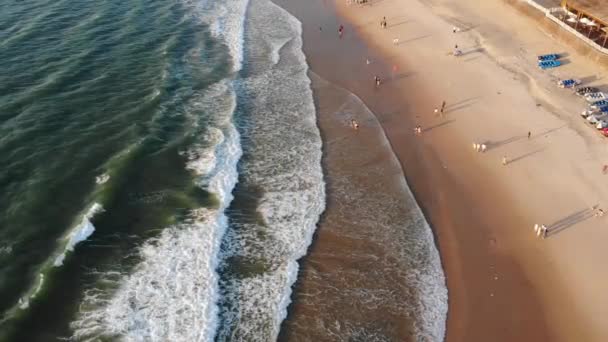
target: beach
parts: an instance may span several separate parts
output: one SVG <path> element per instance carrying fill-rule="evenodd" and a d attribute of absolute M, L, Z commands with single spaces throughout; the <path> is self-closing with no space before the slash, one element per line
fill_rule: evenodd
<path fill-rule="evenodd" d="M 605 217 L 595 217 L 593 208 L 607 206 L 608 188 L 601 170 L 608 157 L 603 137 L 578 116 L 585 106 L 583 100 L 555 85 L 558 78 L 579 77 L 588 85 L 599 85 L 606 72 L 542 31 L 535 22 L 504 2 L 383 0 L 359 6 L 343 3 L 317 2 L 305 4 L 289 1 L 280 4 L 303 22 L 304 49 L 310 69 L 325 80 L 354 93 L 374 113 L 404 171 L 408 183 L 432 227 L 440 254 L 448 288 L 447 341 L 574 341 L 602 341 L 608 339 L 608 331 L 602 317 L 606 317 L 608 278 L 602 272 L 601 261 L 607 256 L 604 246 L 607 236 Z M 309 296 L 311 306 L 316 298 L 308 291 L 306 275 L 324 271 L 314 261 L 324 242 L 316 240 L 303 260 L 289 316 L 283 325 L 282 336 L 310 340 L 315 336 L 304 324 L 312 315 L 296 298 Z M 535 56 L 552 51 L 566 56 L 566 64 L 552 71 L 538 71 Z M 547 239 L 537 238 L 533 229 L 535 223 L 549 226 Z M 409 333 L 387 329 L 392 340 L 413 340 Z M 318 119 L 325 141 L 330 140 L 335 129 Z M 341 315 L 327 317 L 337 322 L 353 314 L 344 306 Z M 486 153 L 475 152 L 471 145 L 476 142 L 488 145 Z M 328 191 L 326 218 L 337 205 L 332 204 L 332 192 Z M 446 101 L 444 117 L 435 116 L 434 110 Z M 385 81 L 377 90 L 373 84 L 375 74 Z M 455 43 L 463 52 L 462 56 L 452 56 Z M 322 236 L 325 226 L 322 218 L 316 236 Z M 338 38 L 337 28 L 344 24 L 344 37 Z M 383 16 L 387 21 L 387 29 L 379 27 Z M 412 133 L 419 124 L 423 134 Z M 316 313 L 318 321 L 324 319 L 323 313 Z M 366 180 L 358 185 L 369 187 Z M 509 162 L 502 166 L 503 156 Z"/>
<path fill-rule="evenodd" d="M 0 203 L 0 341 L 333 341 L 607 341 L 607 278 L 601 264 L 606 257 L 606 217 L 598 215 L 608 208 L 608 152 L 605 138 L 578 115 L 586 107 L 583 98 L 556 86 L 557 79 L 578 78 L 587 86 L 604 87 L 607 72 L 592 61 L 603 59 L 563 34 L 524 1 L 428 0 L 376 0 L 358 5 L 342 0 L 199 0 L 62 1 L 30 0 L 7 2 L 0 13 Z M 538 54 L 559 53 L 563 66 L 542 72 L 535 64 Z M 549 227 L 543 239 L 536 235 L 535 224 Z M 472 148 L 482 143 L 483 153 Z"/>

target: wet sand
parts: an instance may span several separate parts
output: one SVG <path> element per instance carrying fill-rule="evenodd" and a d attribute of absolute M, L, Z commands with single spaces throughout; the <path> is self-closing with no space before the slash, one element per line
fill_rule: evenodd
<path fill-rule="evenodd" d="M 569 64 L 557 71 L 542 73 L 533 68 L 536 51 L 566 51 L 567 47 L 550 40 L 527 19 L 518 17 L 513 9 L 493 1 L 473 9 L 472 2 L 384 0 L 369 6 L 348 6 L 338 1 L 338 9 L 345 19 L 336 16 L 331 3 L 319 1 L 278 3 L 303 21 L 305 52 L 312 70 L 330 82 L 345 88 L 358 95 L 378 118 L 405 172 L 407 180 L 435 233 L 447 278 L 449 301 L 446 341 L 603 341 L 608 335 L 602 317 L 606 317 L 606 295 L 601 289 L 608 286 L 599 261 L 606 257 L 602 241 L 607 241 L 604 219 L 591 219 L 587 214 L 591 205 L 608 205 L 606 182 L 597 182 L 601 163 L 608 157 L 601 138 L 575 115 L 583 105 L 574 96 L 555 87 L 553 79 L 566 73 L 574 74 L 599 73 L 594 66 L 575 54 L 569 55 Z M 316 240 L 304 260 L 289 315 L 282 329 L 282 338 L 296 340 L 340 340 L 332 336 L 319 335 L 309 323 L 334 324 L 350 316 L 352 311 L 346 300 L 338 306 L 326 306 L 319 312 L 310 309 L 328 300 L 309 291 L 314 280 L 309 277 L 325 265 L 324 249 L 356 247 L 323 238 L 326 225 L 321 221 Z M 534 237 L 533 223 L 544 223 L 556 228 L 548 240 Z M 414 340 L 406 331 L 384 328 L 385 340 Z M 320 118 L 319 123 L 326 141 L 331 141 L 337 130 Z M 472 141 L 485 142 L 491 147 L 484 155 L 471 150 Z M 433 109 L 447 99 L 447 118 L 433 116 Z M 495 23 L 481 16 L 491 11 L 502 13 L 503 22 Z M 455 40 L 466 54 L 457 59 L 449 55 Z M 376 73 L 386 81 L 378 91 L 373 88 L 373 77 Z M 330 191 L 326 216 L 338 209 Z M 357 185 L 373 192 L 373 181 L 363 179 Z M 388 30 L 380 30 L 379 21 L 388 12 Z M 345 36 L 339 40 L 336 30 L 341 23 L 345 25 Z M 413 128 L 420 123 L 424 131 L 421 137 L 413 135 Z M 457 37 L 450 31 L 454 23 L 463 29 Z M 500 164 L 501 156 L 507 156 L 511 163 L 505 167 Z M 399 44 L 392 45 L 393 38 L 399 38 Z M 330 148 L 326 143 L 326 164 Z M 333 266 L 323 269 L 331 275 Z M 532 139 L 525 137 L 532 130 Z M 308 296 L 305 304 L 300 298 Z"/>

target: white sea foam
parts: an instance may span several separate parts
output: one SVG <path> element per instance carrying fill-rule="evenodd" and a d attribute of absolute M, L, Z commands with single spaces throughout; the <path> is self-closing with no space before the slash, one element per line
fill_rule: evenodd
<path fill-rule="evenodd" d="M 222 296 L 220 304 L 222 323 L 217 337 L 219 341 L 243 340 L 250 341 L 270 341 L 276 339 L 290 301 L 291 287 L 296 280 L 298 267 L 297 260 L 303 256 L 311 241 L 319 217 L 324 208 L 324 186 L 321 168 L 321 141 L 315 118 L 315 110 L 302 48 L 301 23 L 281 8 L 266 0 L 252 1 L 248 14 L 250 22 L 247 40 L 251 42 L 247 50 L 249 77 L 240 81 L 238 89 L 247 99 L 250 110 L 242 132 L 247 156 L 241 163 L 241 176 L 245 185 L 258 189 L 261 193 L 257 209 L 261 222 L 254 223 L 234 217 L 224 239 L 221 269 L 225 270 L 221 279 Z M 235 275 L 227 270 L 245 268 L 242 274 Z"/>
<path fill-rule="evenodd" d="M 204 110 L 210 114 L 201 125 L 195 118 L 192 126 L 199 130 L 198 141 L 189 150 L 180 152 L 188 159 L 186 167 L 196 175 L 200 186 L 216 196 L 219 203 L 218 208 L 193 210 L 188 222 L 164 229 L 160 236 L 141 247 L 138 253 L 142 261 L 133 273 L 116 282 L 118 289 L 111 295 L 104 291 L 93 289 L 87 292 L 78 319 L 72 323 L 75 339 L 93 339 L 99 337 L 118 336 L 129 341 L 212 341 L 217 327 L 217 310 L 218 283 L 216 269 L 220 243 L 227 225 L 227 219 L 223 212 L 233 199 L 231 193 L 238 179 L 236 165 L 241 155 L 240 138 L 231 120 L 236 106 L 235 94 L 230 80 L 225 80 L 211 86 L 192 103 L 193 111 Z M 230 0 L 193 3 L 193 13 L 213 28 L 213 33 L 228 46 L 233 60 L 233 71 L 239 70 L 242 57 L 242 29 L 247 0 Z"/>
<path fill-rule="evenodd" d="M 236 104 L 234 92 L 228 80 L 210 87 L 194 105 L 209 109 L 216 114 L 202 129 L 207 130 L 200 137 L 200 141 L 182 154 L 188 159 L 186 167 L 196 175 L 200 186 L 218 197 L 219 208 L 194 210 L 186 222 L 164 229 L 161 235 L 141 247 L 138 253 L 142 261 L 136 268 L 135 272 L 120 281 L 116 293 L 109 297 L 102 291 L 95 289 L 88 291 L 78 320 L 72 323 L 76 339 L 87 339 L 105 336 L 119 336 L 130 341 L 212 341 L 217 327 L 217 301 L 218 285 L 216 269 L 220 243 L 227 225 L 227 219 L 223 212 L 232 200 L 231 192 L 237 181 L 236 165 L 241 155 L 239 135 L 231 121 Z"/>
<path fill-rule="evenodd" d="M 72 325 L 77 339 L 89 339 L 101 336 L 118 336 L 130 341 L 212 341 L 217 323 L 217 300 L 218 284 L 216 270 L 220 242 L 228 221 L 223 212 L 232 200 L 231 192 L 237 181 L 236 165 L 241 155 L 239 134 L 232 123 L 232 115 L 236 106 L 234 90 L 229 79 L 211 86 L 192 104 L 194 111 L 204 110 L 212 115 L 202 124 L 195 119 L 193 126 L 200 130 L 199 141 L 188 150 L 180 153 L 187 158 L 187 168 L 197 176 L 199 185 L 216 196 L 220 207 L 213 209 L 201 209 L 193 211 L 188 222 L 164 229 L 160 236 L 141 247 L 138 253 L 142 261 L 136 268 L 135 272 L 116 281 L 116 274 L 106 275 L 119 288 L 111 295 L 104 291 L 92 289 L 87 292 L 79 317 Z M 201 1 L 191 2 L 193 15 L 212 28 L 212 34 L 227 45 L 233 61 L 233 71 L 239 71 L 242 59 L 242 29 L 248 0 L 229 0 L 225 1 Z"/>
<path fill-rule="evenodd" d="M 96 184 L 101 185 L 107 182 L 110 178 L 109 174 L 105 173 L 96 177 Z"/>
<path fill-rule="evenodd" d="M 213 0 L 204 0 L 200 1 L 192 0 L 184 0 L 184 2 L 191 4 L 195 8 L 195 14 L 205 23 L 210 25 L 211 31 L 215 36 L 223 41 L 229 48 L 231 57 L 233 58 L 233 71 L 235 72 L 240 70 L 242 66 L 243 54 L 243 30 L 247 7 L 250 0 L 225 0 L 221 1 Z"/>
<path fill-rule="evenodd" d="M 43 287 L 44 283 L 44 275 L 43 273 L 39 273 L 37 278 L 38 282 L 36 287 L 30 294 L 19 299 L 18 306 L 19 309 L 24 310 L 28 308 L 29 308 L 30 301 L 36 297 Z"/>
<path fill-rule="evenodd" d="M 103 211 L 103 207 L 98 203 L 94 203 L 87 211 L 83 217 L 81 221 L 69 234 L 66 238 L 67 242 L 66 241 L 65 247 L 62 253 L 55 258 L 53 265 L 57 267 L 62 265 L 64 260 L 69 252 L 73 251 L 75 247 L 78 243 L 83 241 L 93 234 L 95 228 L 91 222 L 90 219 L 96 214 Z"/>
<path fill-rule="evenodd" d="M 241 155 L 240 137 L 232 123 L 232 114 L 236 106 L 235 92 L 230 82 L 221 82 L 208 88 L 196 104 L 213 115 L 204 122 L 194 122 L 194 126 L 200 128 L 200 141 L 182 153 L 187 159 L 187 168 L 197 175 L 199 185 L 218 197 L 219 208 L 196 210 L 189 221 L 163 230 L 161 235 L 139 248 L 140 263 L 132 274 L 124 276 L 116 282 L 117 289 L 113 294 L 94 289 L 87 292 L 79 317 L 72 325 L 77 339 L 94 339 L 100 337 L 119 337 L 128 341 L 212 341 L 216 336 L 219 322 L 217 301 L 237 303 L 238 310 L 221 309 L 224 329 L 219 333 L 219 339 L 228 339 L 227 332 L 237 330 L 232 339 L 259 341 L 276 339 L 281 321 L 285 318 L 291 289 L 297 274 L 297 259 L 305 254 L 324 204 L 324 189 L 320 165 L 321 143 L 315 120 L 310 83 L 306 76 L 307 69 L 301 49 L 300 22 L 269 2 L 256 2 L 272 13 L 278 38 L 263 42 L 270 51 L 266 68 L 281 61 L 279 50 L 292 43 L 287 52 L 292 59 L 283 65 L 286 69 L 259 74 L 249 80 L 237 81 L 237 89 L 249 102 L 249 94 L 257 98 L 250 115 L 261 134 L 246 140 L 263 149 L 254 152 L 255 161 L 245 165 L 244 176 L 252 184 L 260 186 L 264 192 L 258 209 L 267 225 L 264 230 L 268 240 L 255 240 L 256 227 L 240 236 L 233 230 L 225 237 L 228 220 L 223 213 L 232 200 L 232 192 L 237 180 L 236 165 Z M 214 34 L 226 43 L 234 60 L 234 71 L 239 70 L 242 58 L 242 24 L 248 1 L 202 1 L 198 7 L 202 20 L 211 25 Z M 225 258 L 236 256 L 258 258 L 268 262 L 269 272 L 243 279 L 229 278 L 223 282 L 225 299 L 220 299 L 216 269 L 218 256 Z M 220 252 L 220 244 L 223 239 L 227 250 Z"/>

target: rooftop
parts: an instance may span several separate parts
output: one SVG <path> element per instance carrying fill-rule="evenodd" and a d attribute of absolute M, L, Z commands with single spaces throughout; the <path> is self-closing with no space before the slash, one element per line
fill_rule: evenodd
<path fill-rule="evenodd" d="M 565 0 L 564 3 L 569 7 L 571 7 L 583 12 L 588 16 L 592 17 L 605 23 L 608 23 L 608 0 Z"/>

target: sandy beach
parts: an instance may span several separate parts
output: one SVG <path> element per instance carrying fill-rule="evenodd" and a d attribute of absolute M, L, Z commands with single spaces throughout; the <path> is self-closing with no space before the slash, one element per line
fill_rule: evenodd
<path fill-rule="evenodd" d="M 312 71 L 328 81 L 355 93 L 376 115 L 405 173 L 408 182 L 433 229 L 441 255 L 449 292 L 446 341 L 608 341 L 608 327 L 605 323 L 608 280 L 601 263 L 608 255 L 604 245 L 608 238 L 605 217 L 594 217 L 592 207 L 606 208 L 608 204 L 608 184 L 601 167 L 608 162 L 607 140 L 577 115 L 585 108 L 584 101 L 554 84 L 558 78 L 579 77 L 588 85 L 601 85 L 606 71 L 543 32 L 535 22 L 504 2 L 385 0 L 361 6 L 318 1 L 314 3 L 277 2 L 302 20 L 305 52 Z M 284 328 L 283 336 L 311 340 L 295 333 L 300 322 L 306 322 L 307 312 L 295 302 Z M 551 71 L 539 71 L 535 64 L 537 55 L 550 52 L 561 53 L 567 58 L 564 66 Z M 311 247 L 309 255 L 302 261 L 301 284 L 295 291 L 296 296 L 306 294 L 306 270 L 317 267 L 312 262 L 321 243 L 319 239 Z M 547 239 L 536 238 L 533 229 L 535 223 L 549 226 Z M 472 142 L 484 143 L 489 147 L 485 153 L 474 152 Z M 446 100 L 445 117 L 436 116 L 433 110 L 441 105 Z M 331 139 L 333 128 L 320 124 L 325 139 Z M 373 87 L 374 74 L 385 81 L 378 90 Z M 456 43 L 464 53 L 458 57 L 450 55 Z M 395 331 L 394 341 L 412 338 Z M 337 27 L 344 24 L 344 38 L 338 38 Z M 380 29 L 382 16 L 387 18 L 387 29 Z M 419 137 L 412 133 L 418 124 L 423 132 Z M 327 213 L 333 209 L 330 192 Z M 500 163 L 504 156 L 508 161 L 507 166 Z M 325 230 L 322 220 L 318 235 Z"/>

